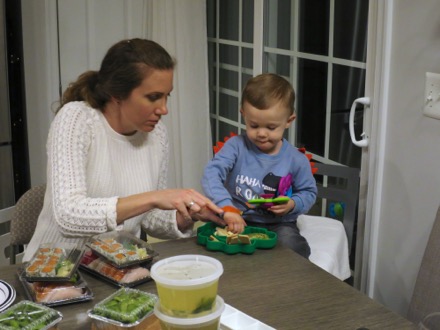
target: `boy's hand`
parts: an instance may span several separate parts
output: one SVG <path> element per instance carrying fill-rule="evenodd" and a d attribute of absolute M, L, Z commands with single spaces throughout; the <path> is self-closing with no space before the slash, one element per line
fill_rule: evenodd
<path fill-rule="evenodd" d="M 239 234 L 243 232 L 244 228 L 247 224 L 241 216 L 242 215 L 232 212 L 226 212 L 223 214 L 223 218 L 228 226 L 228 230 L 236 234 Z"/>
<path fill-rule="evenodd" d="M 270 211 L 276 215 L 278 216 L 282 216 L 293 210 L 295 206 L 295 202 L 291 199 L 288 199 L 290 200 L 286 203 L 279 204 L 275 204 L 268 209 Z"/>

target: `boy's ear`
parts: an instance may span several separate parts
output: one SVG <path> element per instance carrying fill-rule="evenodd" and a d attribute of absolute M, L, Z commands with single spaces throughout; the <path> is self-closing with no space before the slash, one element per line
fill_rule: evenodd
<path fill-rule="evenodd" d="M 241 106 L 240 111 L 241 116 L 244 116 L 244 111 L 242 107 Z"/>
<path fill-rule="evenodd" d="M 287 121 L 286 128 L 288 128 L 296 118 L 296 114 L 291 114 L 293 115 L 290 115 Z"/>

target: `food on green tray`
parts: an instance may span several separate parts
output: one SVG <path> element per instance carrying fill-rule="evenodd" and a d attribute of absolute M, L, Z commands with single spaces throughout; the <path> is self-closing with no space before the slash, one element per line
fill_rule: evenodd
<path fill-rule="evenodd" d="M 258 232 L 243 234 L 235 234 L 228 230 L 228 229 L 227 225 L 225 228 L 217 227 L 215 232 L 214 233 L 215 237 L 212 235 L 208 238 L 212 241 L 216 240 L 218 241 L 215 236 L 219 236 L 227 237 L 226 238 L 226 243 L 229 244 L 251 244 L 251 240 L 254 239 L 266 240 L 270 238 L 267 234 Z"/>
<path fill-rule="evenodd" d="M 50 324 L 59 318 L 59 315 L 56 311 L 43 306 L 26 301 L 17 304 L 0 314 L 0 329 L 22 329 L 24 328 L 32 330 L 38 330 L 46 328 Z"/>
<path fill-rule="evenodd" d="M 263 233 L 260 233 L 256 232 L 254 233 L 250 233 L 246 235 L 249 236 L 250 239 L 258 239 L 265 240 L 269 239 L 269 236 L 267 234 Z"/>
<path fill-rule="evenodd" d="M 157 300 L 152 296 L 137 290 L 131 289 L 121 289 L 108 299 L 96 305 L 92 312 L 97 315 L 123 323 L 127 324 L 134 323 L 142 318 L 154 309 L 154 306 Z"/>

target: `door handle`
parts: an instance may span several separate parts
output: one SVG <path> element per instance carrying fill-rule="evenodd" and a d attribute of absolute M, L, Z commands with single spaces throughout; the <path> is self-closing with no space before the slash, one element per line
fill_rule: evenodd
<path fill-rule="evenodd" d="M 361 104 L 365 106 L 369 106 L 370 104 L 370 98 L 368 97 L 363 97 L 361 98 L 355 99 L 353 103 L 350 111 L 349 120 L 349 126 L 350 136 L 353 143 L 355 145 L 359 147 L 367 147 L 369 143 L 369 139 L 367 134 L 364 131 L 361 135 L 362 139 L 357 141 L 355 136 L 354 129 L 354 117 L 356 106 L 357 104 Z"/>

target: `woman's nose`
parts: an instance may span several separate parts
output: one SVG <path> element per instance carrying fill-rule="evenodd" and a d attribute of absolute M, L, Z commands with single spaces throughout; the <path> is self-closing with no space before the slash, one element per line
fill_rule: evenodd
<path fill-rule="evenodd" d="M 157 107 L 155 112 L 157 113 L 155 114 L 162 115 L 167 115 L 168 113 L 168 109 L 166 99 L 161 105 Z"/>

